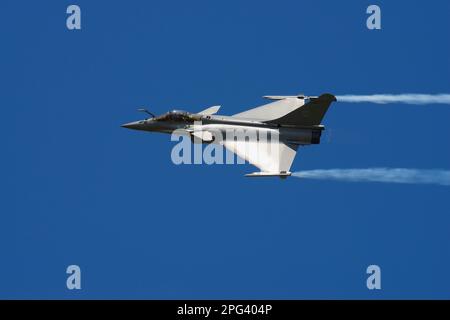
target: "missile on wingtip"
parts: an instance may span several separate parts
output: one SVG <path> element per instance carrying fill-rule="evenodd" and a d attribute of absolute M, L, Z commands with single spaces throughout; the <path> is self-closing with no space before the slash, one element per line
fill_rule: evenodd
<path fill-rule="evenodd" d="M 302 94 L 298 94 L 300 95 L 292 96 L 287 96 L 273 95 L 269 95 L 263 96 L 263 98 L 271 100 L 281 100 L 289 98 L 294 98 L 301 99 L 305 100 L 318 98 L 318 96 L 306 96 Z"/>
<path fill-rule="evenodd" d="M 289 175 L 290 177 L 292 173 L 288 171 L 284 171 L 280 172 L 255 172 L 248 174 L 245 175 L 245 177 L 271 177 L 269 176 L 279 177 L 283 179 L 286 179 Z"/>

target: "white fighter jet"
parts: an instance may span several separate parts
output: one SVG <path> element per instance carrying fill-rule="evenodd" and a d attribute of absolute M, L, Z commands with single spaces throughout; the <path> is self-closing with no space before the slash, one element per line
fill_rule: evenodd
<path fill-rule="evenodd" d="M 324 128 L 321 122 L 331 103 L 336 100 L 335 96 L 328 94 L 323 94 L 317 97 L 309 97 L 301 94 L 294 96 L 263 96 L 273 102 L 230 116 L 217 115 L 220 106 L 214 106 L 197 113 L 190 113 L 186 111 L 174 110 L 159 116 L 153 114 L 145 109 L 139 109 L 139 111 L 145 112 L 151 116 L 145 119 L 124 124 L 124 128 L 154 132 L 172 133 L 175 131 L 189 136 L 204 143 L 218 143 L 260 169 L 260 171 L 245 175 L 251 177 L 277 176 L 283 178 L 291 175 L 290 168 L 296 154 L 298 147 L 313 144 L 319 144 L 321 135 Z M 239 134 L 230 135 L 231 131 Z"/>

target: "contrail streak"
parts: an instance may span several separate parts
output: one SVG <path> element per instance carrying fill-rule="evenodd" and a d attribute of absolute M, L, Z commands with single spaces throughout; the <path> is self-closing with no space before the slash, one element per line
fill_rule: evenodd
<path fill-rule="evenodd" d="M 376 94 L 372 95 L 342 95 L 336 96 L 338 102 L 345 102 L 356 103 L 365 102 L 381 104 L 396 103 L 412 104 L 416 105 L 431 104 L 450 104 L 450 94 Z"/>
<path fill-rule="evenodd" d="M 424 169 L 387 168 L 369 168 L 365 169 L 337 169 L 315 170 L 311 170 L 295 172 L 291 176 L 308 179 L 333 180 L 356 182 L 377 182 L 392 183 L 415 184 L 433 184 L 437 185 L 450 186 L 450 170 Z"/>

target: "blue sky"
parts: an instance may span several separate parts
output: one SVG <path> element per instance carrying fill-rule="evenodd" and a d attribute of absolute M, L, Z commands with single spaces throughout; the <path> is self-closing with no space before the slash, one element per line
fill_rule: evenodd
<path fill-rule="evenodd" d="M 0 298 L 285 298 L 289 299 L 308 298 L 450 298 L 450 188 L 441 186 L 270 179 L 247 179 L 242 176 L 255 170 L 250 166 L 173 165 L 170 159 L 171 136 L 136 132 L 120 128 L 120 124 L 141 118 L 134 110 L 143 105 L 158 114 L 174 108 L 198 111 L 215 104 L 222 105 L 221 113 L 230 115 L 263 103 L 262 94 L 305 94 L 438 93 L 450 93 L 450 45 L 448 40 L 450 3 L 446 1 L 376 1 L 382 11 L 382 30 L 370 31 L 366 27 L 368 1 L 67 1 L 5 1 L 0 2 L 1 65 L 2 154 Z M 450 169 L 449 127 L 450 107 L 439 105 L 422 106 L 353 104 L 335 103 L 324 120 L 327 129 L 321 144 L 300 150 L 291 170 L 342 168 L 393 167 L 435 169 Z M 65 270 L 72 263 L 82 267 L 82 291 L 67 291 Z M 369 291 L 366 287 L 366 267 L 372 263 L 382 267 L 382 291 Z M 75 2 L 82 10 L 82 31 L 66 30 L 66 7 Z"/>

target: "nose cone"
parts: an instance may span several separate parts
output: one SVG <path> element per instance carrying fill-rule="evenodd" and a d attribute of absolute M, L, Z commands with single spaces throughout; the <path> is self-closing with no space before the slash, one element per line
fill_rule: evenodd
<path fill-rule="evenodd" d="M 138 130 L 142 129 L 143 123 L 142 125 L 142 121 L 135 121 L 133 122 L 126 123 L 122 125 L 121 126 L 121 127 L 131 129 Z"/>

